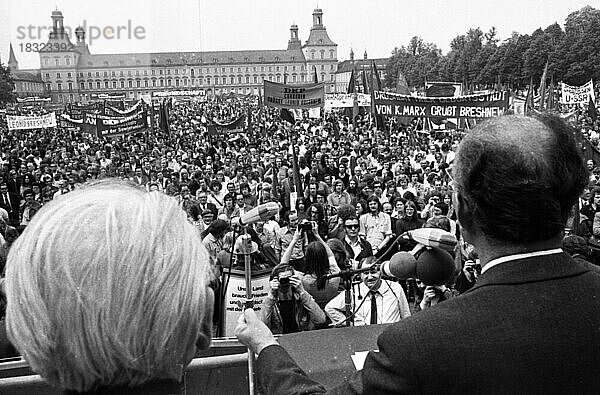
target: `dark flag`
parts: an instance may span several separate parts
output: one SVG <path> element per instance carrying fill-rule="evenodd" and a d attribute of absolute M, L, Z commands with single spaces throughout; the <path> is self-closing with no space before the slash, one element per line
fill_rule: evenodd
<path fill-rule="evenodd" d="M 374 118 L 375 124 L 377 128 L 383 127 L 385 123 L 384 122 L 383 116 L 376 114 L 375 107 L 375 103 L 374 92 L 382 89 L 381 83 L 377 69 L 374 60 L 371 63 L 372 68 L 371 73 L 371 112 Z"/>
<path fill-rule="evenodd" d="M 288 109 L 282 108 L 281 109 L 280 114 L 280 118 L 283 120 L 288 122 L 292 124 L 292 125 L 295 124 L 295 120 L 294 116 Z"/>
<path fill-rule="evenodd" d="M 547 72 L 548 70 L 549 60 L 547 60 L 547 61 L 544 68 L 543 73 L 541 78 L 539 91 L 540 95 L 539 110 L 542 111 L 544 110 L 545 101 L 546 87 Z"/>
<path fill-rule="evenodd" d="M 258 105 L 262 110 L 263 105 L 262 94 L 261 95 L 261 90 L 259 87 L 258 92 Z"/>
<path fill-rule="evenodd" d="M 524 114 L 527 115 L 532 111 L 534 107 L 533 90 L 533 77 L 530 77 L 530 82 L 525 101 L 524 106 Z"/>
<path fill-rule="evenodd" d="M 592 118 L 593 121 L 597 121 L 596 120 L 598 116 L 598 111 L 595 104 L 593 99 L 591 95 L 590 95 L 588 108 L 588 112 L 587 113 L 588 117 Z"/>
<path fill-rule="evenodd" d="M 287 80 L 288 78 L 287 73 L 284 73 L 284 79 L 283 83 L 286 84 L 287 84 Z"/>
<path fill-rule="evenodd" d="M 347 89 L 347 93 L 354 93 L 355 89 L 355 72 L 353 68 L 352 70 L 349 83 Z"/>
<path fill-rule="evenodd" d="M 548 90 L 548 94 L 547 109 L 552 110 L 554 110 L 555 104 L 555 99 L 554 95 L 555 87 L 553 78 L 552 74 L 550 85 Z"/>
<path fill-rule="evenodd" d="M 316 83 L 320 82 L 318 80 L 318 76 L 316 66 L 312 66 L 314 67 L 314 81 L 312 82 Z"/>
<path fill-rule="evenodd" d="M 169 120 L 169 113 L 167 105 L 164 99 L 161 103 L 159 113 L 159 126 L 162 131 L 168 134 L 170 134 Z"/>
<path fill-rule="evenodd" d="M 368 94 L 369 93 L 369 89 L 366 77 L 365 72 L 366 71 L 362 70 L 362 78 L 363 92 L 364 94 Z"/>
<path fill-rule="evenodd" d="M 377 67 L 374 61 L 372 61 L 372 71 L 374 74 L 375 78 L 373 82 L 375 82 L 371 85 L 371 89 L 380 91 L 383 89 L 380 77 L 378 72 Z"/>

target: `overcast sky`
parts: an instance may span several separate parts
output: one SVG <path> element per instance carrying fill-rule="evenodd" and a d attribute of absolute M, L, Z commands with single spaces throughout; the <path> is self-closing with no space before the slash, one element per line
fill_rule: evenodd
<path fill-rule="evenodd" d="M 338 60 L 348 59 L 351 46 L 357 57 L 361 57 L 366 48 L 369 57 L 388 57 L 394 47 L 407 44 L 412 36 L 421 36 L 425 41 L 435 43 L 446 53 L 453 38 L 473 27 L 480 27 L 484 32 L 495 26 L 502 41 L 514 31 L 524 34 L 556 22 L 563 25 L 568 14 L 594 2 L 587 0 L 487 0 L 482 1 L 466 0 L 321 0 L 317 1 L 257 0 L 179 0 L 175 1 L 155 0 L 0 0 L 0 60 L 7 63 L 9 42 L 12 43 L 21 68 L 39 68 L 39 54 L 26 51 L 26 44 L 46 42 L 51 13 L 56 7 L 63 13 L 65 26 L 73 28 L 85 22 L 89 36 L 94 28 L 103 29 L 107 27 L 131 26 L 131 39 L 127 30 L 121 30 L 122 37 L 118 39 L 99 38 L 90 44 L 91 53 L 108 53 L 264 49 L 284 49 L 288 43 L 290 25 L 295 22 L 299 27 L 299 36 L 303 42 L 307 39 L 312 22 L 312 11 L 318 5 L 323 11 L 323 21 L 332 40 L 338 44 Z M 135 39 L 133 35 L 135 27 L 139 36 L 144 38 Z"/>

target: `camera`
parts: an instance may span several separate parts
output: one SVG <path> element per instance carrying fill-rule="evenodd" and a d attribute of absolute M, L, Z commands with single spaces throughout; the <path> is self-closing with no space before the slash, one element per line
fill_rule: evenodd
<path fill-rule="evenodd" d="M 301 231 L 308 233 L 312 231 L 312 223 L 308 221 L 304 221 L 298 225 Z"/>
<path fill-rule="evenodd" d="M 290 278 L 288 277 L 282 277 L 278 279 L 280 285 L 289 285 L 290 283 Z"/>

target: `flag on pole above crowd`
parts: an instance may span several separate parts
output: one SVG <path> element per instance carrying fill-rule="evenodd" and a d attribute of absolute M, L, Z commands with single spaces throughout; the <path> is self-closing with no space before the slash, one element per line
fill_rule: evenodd
<path fill-rule="evenodd" d="M 539 110 L 542 111 L 544 110 L 545 100 L 546 83 L 547 73 L 548 69 L 549 59 L 548 59 L 545 65 L 541 78 L 539 90 L 540 98 L 539 106 Z"/>
<path fill-rule="evenodd" d="M 396 93 L 407 95 L 409 95 L 410 91 L 405 77 L 399 68 L 398 72 L 396 88 Z"/>
<path fill-rule="evenodd" d="M 598 117 L 598 111 L 596 107 L 595 103 L 592 96 L 590 94 L 589 98 L 589 102 L 587 115 L 595 122 Z"/>
<path fill-rule="evenodd" d="M 552 74 L 550 85 L 548 91 L 547 109 L 551 110 L 555 109 L 555 86 L 553 76 Z"/>
<path fill-rule="evenodd" d="M 365 94 L 369 94 L 369 88 L 366 77 L 365 71 L 363 68 L 362 73 L 362 77 L 363 93 Z"/>
<path fill-rule="evenodd" d="M 375 77 L 373 81 L 372 82 L 371 89 L 379 91 L 383 89 L 383 88 L 379 74 L 375 63 L 372 59 L 372 71 Z"/>
<path fill-rule="evenodd" d="M 355 89 L 355 71 L 353 67 L 350 77 L 350 80 L 347 89 L 347 93 L 354 93 Z"/>
<path fill-rule="evenodd" d="M 524 107 L 524 114 L 526 115 L 530 113 L 533 109 L 534 108 L 533 91 L 533 77 L 530 77 L 530 82 L 525 100 Z"/>

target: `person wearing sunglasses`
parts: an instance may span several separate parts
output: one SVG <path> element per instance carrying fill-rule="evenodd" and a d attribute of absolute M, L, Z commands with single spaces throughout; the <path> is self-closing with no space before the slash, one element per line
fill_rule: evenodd
<path fill-rule="evenodd" d="M 367 240 L 359 236 L 359 230 L 360 226 L 358 218 L 356 216 L 352 216 L 344 220 L 345 236 L 342 240 L 347 253 L 348 259 L 354 262 L 358 262 L 365 258 L 373 255 L 372 246 Z"/>

